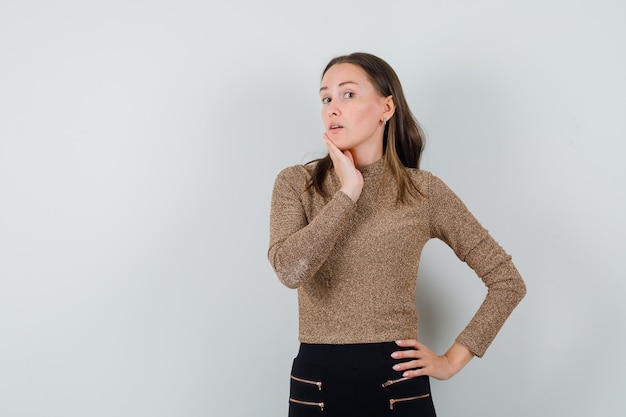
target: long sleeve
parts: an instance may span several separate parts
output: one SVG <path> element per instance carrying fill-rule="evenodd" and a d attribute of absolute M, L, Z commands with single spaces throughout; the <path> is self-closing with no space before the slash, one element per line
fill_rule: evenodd
<path fill-rule="evenodd" d="M 440 239 L 453 249 L 458 258 L 468 264 L 482 280 L 488 289 L 485 299 L 467 326 L 455 340 L 465 346 L 478 357 L 482 357 L 510 314 L 526 293 L 526 288 L 523 280 L 513 263 L 511 258 L 469 211 L 460 199 L 437 177 L 432 176 L 430 181 L 429 202 L 431 236 Z"/>
<path fill-rule="evenodd" d="M 270 217 L 270 239 L 268 258 L 280 281 L 289 288 L 296 288 L 312 278 L 327 258 L 341 233 L 347 227 L 357 205 L 343 192 L 337 191 L 313 218 L 309 220 L 302 198 L 303 193 L 312 191 L 307 189 L 308 173 L 303 166 L 293 166 L 280 172 L 276 179 L 273 190 Z"/>

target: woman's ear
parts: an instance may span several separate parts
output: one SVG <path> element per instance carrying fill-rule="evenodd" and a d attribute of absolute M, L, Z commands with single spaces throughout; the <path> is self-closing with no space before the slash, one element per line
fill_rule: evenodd
<path fill-rule="evenodd" d="M 384 106 L 383 111 L 384 109 L 383 118 L 386 120 L 390 120 L 393 115 L 394 115 L 396 107 L 393 98 L 391 95 L 384 98 Z"/>

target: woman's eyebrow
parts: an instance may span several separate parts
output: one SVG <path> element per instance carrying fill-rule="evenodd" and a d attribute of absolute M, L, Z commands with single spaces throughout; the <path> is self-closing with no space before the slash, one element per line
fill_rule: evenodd
<path fill-rule="evenodd" d="M 345 81 L 338 84 L 339 87 L 343 86 L 347 84 L 354 84 L 358 86 L 358 83 L 357 83 L 353 81 Z M 320 92 L 328 89 L 328 87 L 324 86 L 323 85 L 320 89 Z"/>

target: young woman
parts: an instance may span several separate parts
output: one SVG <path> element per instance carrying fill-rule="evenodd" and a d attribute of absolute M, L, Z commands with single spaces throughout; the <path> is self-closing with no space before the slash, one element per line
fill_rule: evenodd
<path fill-rule="evenodd" d="M 280 281 L 288 287 L 298 289 L 300 348 L 292 368 L 289 404 L 289 416 L 435 416 L 428 377 L 445 380 L 455 375 L 475 356 L 481 357 L 511 312 L 525 294 L 525 285 L 509 256 L 471 214 L 462 202 L 439 178 L 418 168 L 424 140 L 422 133 L 407 104 L 397 75 L 385 61 L 371 54 L 356 53 L 331 60 L 323 72 L 320 91 L 327 156 L 308 164 L 289 167 L 280 172 L 275 182 L 271 204 L 269 259 Z M 432 238 L 439 238 L 451 247 L 459 258 L 470 266 L 488 287 L 488 293 L 475 315 L 444 355 L 437 355 L 417 340 L 417 314 L 415 304 L 415 287 L 420 255 L 425 243 Z"/>

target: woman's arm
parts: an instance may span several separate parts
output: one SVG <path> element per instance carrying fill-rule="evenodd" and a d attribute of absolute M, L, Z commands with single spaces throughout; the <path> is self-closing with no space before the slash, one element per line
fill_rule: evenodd
<path fill-rule="evenodd" d="M 283 170 L 278 176 L 274 185 L 270 214 L 270 243 L 268 253 L 268 258 L 280 281 L 289 288 L 296 288 L 312 278 L 328 257 L 341 233 L 348 224 L 357 206 L 344 192 L 337 191 L 321 210 L 309 222 L 303 201 L 308 179 L 308 174 L 302 166 L 296 166 Z"/>
<path fill-rule="evenodd" d="M 315 217 L 309 222 L 301 199 L 309 181 L 308 173 L 301 167 L 293 167 L 282 171 L 277 178 L 273 189 L 270 219 L 270 245 L 268 257 L 280 281 L 290 288 L 297 288 L 313 276 L 328 257 L 341 233 L 348 224 L 356 208 L 356 203 L 363 188 L 363 178 L 361 173 L 355 166 L 350 151 L 341 151 L 325 136 L 325 142 L 334 165 L 334 171 L 340 182 L 341 187 Z"/>
<path fill-rule="evenodd" d="M 487 288 L 487 295 L 469 323 L 456 339 L 458 343 L 464 346 L 477 356 L 482 357 L 509 315 L 525 295 L 526 289 L 524 281 L 513 263 L 512 259 L 470 212 L 464 204 L 439 178 L 432 176 L 430 183 L 428 203 L 430 207 L 431 236 L 442 240 L 454 251 L 458 258 L 472 268 Z"/>
<path fill-rule="evenodd" d="M 475 356 L 482 356 L 512 311 L 525 295 L 526 289 L 524 282 L 508 255 L 479 223 L 462 202 L 441 180 L 433 176 L 430 183 L 428 203 L 430 207 L 431 236 L 441 239 L 451 247 L 459 258 L 470 266 L 482 280 L 488 289 L 485 299 L 469 323 L 446 353 L 440 356 L 434 353 L 426 346 L 414 340 L 401 340 L 396 343 L 401 347 L 408 347 L 413 349 L 394 352 L 392 356 L 398 359 L 411 359 L 398 364 L 393 368 L 403 372 L 406 377 L 428 375 L 438 379 L 448 379 L 455 375 Z"/>

